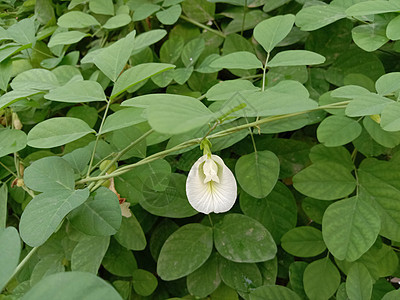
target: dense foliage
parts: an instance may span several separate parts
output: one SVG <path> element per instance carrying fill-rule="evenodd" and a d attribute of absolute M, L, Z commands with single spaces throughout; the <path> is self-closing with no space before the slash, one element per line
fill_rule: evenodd
<path fill-rule="evenodd" d="M 399 299 L 400 195 L 400 0 L 332 0 L 75 0 L 69 1 L 33 0 L 23 1 L 0 1 L 0 260 L 0 299 L 108 299 L 248 299 L 252 300 L 299 299 Z M 186 178 L 193 165 L 204 153 L 219 155 L 237 180 L 238 196 L 234 205 L 228 212 L 206 215 L 197 211 L 190 205 L 186 195 Z M 209 173 L 222 164 L 209 162 Z M 229 197 L 221 194 L 221 199 L 236 197 L 231 188 Z M 230 186 L 237 186 L 230 176 Z"/>

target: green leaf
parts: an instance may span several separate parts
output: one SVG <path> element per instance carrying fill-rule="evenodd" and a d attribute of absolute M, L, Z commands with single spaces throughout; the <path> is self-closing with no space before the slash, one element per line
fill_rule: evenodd
<path fill-rule="evenodd" d="M 1 252 L 0 261 L 0 270 L 1 268 L 0 277 L 0 292 L 5 287 L 17 266 L 19 262 L 19 258 L 21 250 L 21 243 L 18 232 L 14 227 L 9 227 L 5 228 L 0 228 L 0 254 Z"/>
<path fill-rule="evenodd" d="M 6 108 L 7 107 L 18 101 L 34 95 L 42 93 L 41 91 L 31 90 L 14 90 L 3 94 L 0 98 L 0 109 Z"/>
<path fill-rule="evenodd" d="M 8 28 L 7 33 L 13 40 L 22 45 L 33 44 L 31 45 L 35 44 L 36 40 L 35 33 L 35 27 L 34 20 L 31 18 L 26 18 L 14 24 Z"/>
<path fill-rule="evenodd" d="M 112 274 L 123 277 L 131 277 L 134 270 L 137 269 L 137 264 L 133 252 L 123 247 L 113 239 L 110 240 L 110 245 L 102 262 L 102 266 L 109 272 Z"/>
<path fill-rule="evenodd" d="M 133 271 L 132 275 L 132 279 L 133 287 L 136 293 L 142 296 L 148 296 L 152 294 L 156 288 L 158 284 L 157 278 L 151 273 L 148 271 L 140 269 L 137 269 Z"/>
<path fill-rule="evenodd" d="M 79 271 L 92 273 L 97 274 L 104 256 L 109 246 L 110 238 L 108 237 L 89 236 L 91 237 L 86 237 L 80 240 L 73 250 L 71 258 L 71 271 Z"/>
<path fill-rule="evenodd" d="M 231 261 L 243 263 L 259 262 L 269 260 L 273 258 L 276 255 L 277 249 L 276 245 L 268 230 L 257 221 L 244 215 L 238 214 L 227 214 L 222 221 L 215 225 L 214 230 L 214 236 L 215 246 L 218 252 L 224 257 Z"/>
<path fill-rule="evenodd" d="M 182 8 L 184 12 L 188 17 L 201 23 L 205 23 L 209 21 L 214 19 L 215 9 L 215 4 L 208 2 L 210 1 L 204 0 L 187 0 L 182 2 Z"/>
<path fill-rule="evenodd" d="M 289 281 L 291 289 L 299 295 L 300 295 L 302 299 L 307 299 L 307 297 L 304 290 L 303 277 L 305 268 L 309 265 L 307 263 L 303 261 L 294 261 L 289 267 Z"/>
<path fill-rule="evenodd" d="M 2 141 L 0 145 L 0 157 L 2 157 L 11 153 L 17 152 L 25 148 L 26 146 L 27 141 L 27 137 L 25 133 L 21 130 L 6 128 L 1 128 L 0 131 L 0 140 Z"/>
<path fill-rule="evenodd" d="M 158 259 L 157 268 L 158 275 L 164 280 L 173 280 L 184 277 L 197 269 L 206 262 L 212 251 L 213 244 L 212 229 L 200 224 L 188 224 L 181 227 L 168 238 L 162 248 Z"/>
<path fill-rule="evenodd" d="M 182 174 L 173 173 L 171 174 L 168 187 L 162 191 L 156 191 L 149 187 L 145 187 L 143 190 L 143 197 L 140 201 L 140 205 L 146 210 L 154 215 L 172 218 L 183 218 L 192 216 L 198 213 L 197 211 L 192 208 L 187 199 L 185 191 L 186 177 Z"/>
<path fill-rule="evenodd" d="M 400 240 L 400 221 L 397 216 L 400 211 L 400 186 L 398 183 L 400 182 L 400 178 L 397 165 L 389 162 L 372 159 L 366 159 L 361 164 L 358 171 L 360 186 L 359 196 L 363 201 L 367 201 L 375 210 L 379 214 L 381 222 L 381 227 L 380 234 L 390 239 L 396 240 Z"/>
<path fill-rule="evenodd" d="M 130 216 L 132 217 L 126 218 L 122 218 L 121 226 L 118 231 L 114 236 L 118 243 L 128 249 L 138 251 L 144 250 L 146 246 L 146 238 L 144 234 L 143 230 L 140 224 L 134 215 Z"/>
<path fill-rule="evenodd" d="M 88 200 L 69 214 L 68 218 L 72 225 L 80 231 L 88 235 L 99 236 L 106 236 L 113 235 L 117 232 L 121 225 L 122 217 L 118 198 L 115 193 L 105 187 L 101 187 L 92 193 Z"/>
<path fill-rule="evenodd" d="M 144 110 L 140 108 L 133 107 L 131 108 L 122 109 L 108 116 L 105 121 L 101 133 L 99 134 L 103 134 L 120 129 L 129 127 L 143 122 L 147 120 L 143 117 Z"/>
<path fill-rule="evenodd" d="M 338 288 L 335 296 L 337 300 L 345 300 L 349 299 L 347 294 L 346 291 L 346 285 L 343 281 L 339 286 Z"/>
<path fill-rule="evenodd" d="M 86 13 L 79 11 L 71 11 L 64 14 L 58 18 L 57 23 L 58 26 L 66 28 L 84 28 L 92 26 L 100 26 L 100 23 L 92 16 Z"/>
<path fill-rule="evenodd" d="M 259 287 L 254 290 L 250 292 L 250 300 L 273 300 L 277 299 L 284 300 L 300 300 L 300 297 L 294 292 L 288 288 L 283 286 L 277 285 L 266 285 Z"/>
<path fill-rule="evenodd" d="M 10 60 L 5 60 L 1 62 L 0 63 L 0 89 L 4 91 L 6 91 L 10 78 L 11 80 L 12 70 L 12 61 Z"/>
<path fill-rule="evenodd" d="M 393 73 L 388 73 L 380 77 L 376 82 L 375 87 L 378 94 L 383 96 L 385 95 L 389 95 L 399 90 L 400 90 L 400 72 L 391 72 Z"/>
<path fill-rule="evenodd" d="M 49 100 L 62 102 L 75 103 L 101 101 L 107 100 L 102 87 L 98 82 L 90 80 L 86 80 L 84 81 L 73 81 L 69 82 L 63 86 L 53 89 L 49 93 L 45 95 L 45 98 Z"/>
<path fill-rule="evenodd" d="M 281 239 L 282 247 L 285 251 L 295 256 L 302 257 L 312 257 L 322 253 L 326 248 L 325 244 L 323 240 L 321 231 L 313 227 L 309 226 L 300 226 L 302 227 L 297 227 L 287 232 Z"/>
<path fill-rule="evenodd" d="M 334 62 L 328 69 L 325 75 L 326 80 L 331 83 L 337 86 L 341 86 L 345 84 L 344 79 L 347 76 L 351 74 L 360 74 L 365 75 L 369 78 L 375 81 L 381 76 L 386 73 L 381 61 L 375 54 L 363 51 L 357 47 L 350 47 L 345 51 L 341 52 L 340 54 L 336 56 Z"/>
<path fill-rule="evenodd" d="M 355 139 L 361 134 L 362 128 L 360 124 L 355 120 L 342 116 L 330 116 L 323 120 L 318 127 L 317 132 L 317 139 L 327 147 L 335 147 L 343 145 L 349 143 Z"/>
<path fill-rule="evenodd" d="M 304 276 L 303 278 L 305 291 L 310 300 L 329 299 L 336 291 L 340 283 L 340 273 L 331 261 L 327 257 L 319 260 L 314 261 L 307 266 L 304 272 Z"/>
<path fill-rule="evenodd" d="M 349 299 L 360 300 L 367 299 L 371 299 L 373 285 L 373 281 L 367 269 L 364 265 L 360 263 L 355 263 L 350 269 L 347 275 L 346 284 L 346 291 Z"/>
<path fill-rule="evenodd" d="M 271 193 L 265 198 L 257 199 L 245 193 L 240 193 L 240 207 L 244 214 L 260 222 L 272 235 L 276 243 L 280 243 L 281 237 L 288 231 L 296 226 L 297 218 L 297 207 L 295 199 L 289 189 L 282 183 L 278 181 Z"/>
<path fill-rule="evenodd" d="M 119 40 L 110 46 L 101 50 L 101 52 L 94 57 L 93 61 L 98 68 L 109 78 L 114 82 L 115 82 L 120 74 L 123 70 L 133 50 L 136 31 L 133 31 L 124 38 Z"/>
<path fill-rule="evenodd" d="M 110 98 L 111 100 L 131 87 L 155 75 L 170 69 L 174 68 L 174 65 L 157 63 L 146 63 L 135 66 L 124 72 L 120 75 L 113 88 L 112 93 Z M 135 47 L 138 42 L 136 38 Z"/>
<path fill-rule="evenodd" d="M 102 298 L 110 300 L 122 300 L 121 296 L 118 293 L 110 284 L 93 274 L 84 272 L 65 272 L 61 273 L 58 273 L 48 276 L 39 282 L 26 293 L 22 298 L 24 300 L 32 300 L 55 299 L 63 300 L 80 299 L 84 298 L 88 300 L 97 300 Z"/>
<path fill-rule="evenodd" d="M 163 245 L 169 236 L 178 229 L 179 229 L 179 226 L 170 219 L 166 218 L 159 223 L 152 232 L 149 243 L 150 249 L 151 254 L 154 260 L 157 261 L 159 256 L 159 254 Z"/>
<path fill-rule="evenodd" d="M 84 147 L 86 148 L 79 148 L 72 151 L 63 156 L 62 158 L 67 161 L 74 170 L 75 172 L 79 174 L 83 174 L 90 160 L 92 152 L 90 148 L 88 147 Z"/>
<path fill-rule="evenodd" d="M 296 25 L 304 31 L 312 31 L 321 28 L 334 22 L 341 19 L 346 17 L 345 9 L 341 6 L 321 4 L 323 5 L 315 5 L 304 7 L 297 13 L 296 18 Z"/>
<path fill-rule="evenodd" d="M 127 14 L 119 14 L 115 16 L 114 16 L 107 20 L 107 21 L 103 26 L 103 28 L 110 30 L 115 29 L 126 26 L 127 25 L 132 21 L 131 17 Z"/>
<path fill-rule="evenodd" d="M 99 116 L 98 115 L 97 110 L 95 107 L 84 105 L 86 106 L 75 106 L 70 109 L 67 113 L 66 115 L 67 117 L 76 118 L 80 119 L 84 121 L 88 124 L 90 128 L 93 128 L 95 125 Z"/>
<path fill-rule="evenodd" d="M 260 271 L 263 278 L 263 285 L 267 285 L 271 284 L 271 285 L 275 283 L 277 278 L 278 268 L 278 260 L 276 255 L 273 259 L 259 263 L 257 265 Z"/>
<path fill-rule="evenodd" d="M 307 90 L 303 85 L 296 81 L 289 80 L 285 80 L 272 87 L 267 89 L 263 92 L 259 92 L 253 93 L 246 98 L 248 105 L 245 109 L 247 116 L 272 116 L 312 110 L 318 107 L 317 103 L 309 98 L 309 94 Z"/>
<path fill-rule="evenodd" d="M 254 153 L 241 156 L 237 162 L 235 168 L 235 173 L 238 181 L 243 190 L 247 193 L 256 198 L 262 198 L 267 196 L 271 192 L 277 181 L 279 174 L 280 165 L 279 160 L 273 152 L 267 151 L 259 151 Z"/>
<path fill-rule="evenodd" d="M 171 166 L 166 160 L 162 159 L 157 160 L 137 167 L 136 171 L 136 175 L 140 180 L 144 186 L 155 191 L 165 191 L 167 188 L 170 180 L 171 170 Z"/>
<path fill-rule="evenodd" d="M 267 13 L 276 9 L 284 5 L 285 4 L 286 4 L 291 1 L 289 0 L 273 0 L 264 4 L 263 9 L 263 11 Z"/>
<path fill-rule="evenodd" d="M 338 88 L 332 91 L 331 96 L 334 97 L 341 98 L 352 99 L 358 96 L 372 95 L 371 94 L 371 92 L 365 88 L 357 85 L 346 85 Z"/>
<path fill-rule="evenodd" d="M 238 52 L 234 52 L 223 56 L 212 61 L 210 65 L 213 68 L 218 68 L 223 69 L 221 68 L 232 69 L 246 69 L 244 70 L 262 68 L 263 66 L 261 62 L 253 53 L 245 51 L 240 51 Z"/>
<path fill-rule="evenodd" d="M 311 148 L 309 155 L 310 159 L 313 163 L 322 162 L 334 162 L 342 165 L 351 171 L 354 169 L 354 164 L 352 160 L 351 156 L 348 150 L 344 147 L 327 147 L 321 144 L 318 144 Z"/>
<path fill-rule="evenodd" d="M 246 80 L 236 79 L 238 80 L 228 80 L 222 81 L 212 87 L 207 91 L 206 95 L 207 99 L 211 101 L 215 101 L 228 100 L 233 98 L 237 93 L 246 95 L 245 94 L 259 90 L 259 88 L 255 87 L 250 81 Z"/>
<path fill-rule="evenodd" d="M 33 190 L 41 192 L 54 191 L 63 191 L 67 190 L 72 191 L 74 190 L 75 182 L 74 174 L 73 170 L 67 161 L 59 157 L 55 157 L 45 157 L 34 162 L 24 171 L 24 182 L 27 186 Z"/>
<path fill-rule="evenodd" d="M 342 198 L 352 193 L 356 186 L 356 182 L 349 169 L 339 164 L 332 162 L 317 162 L 306 168 L 301 171 L 293 177 L 293 184 L 295 189 L 307 196 L 322 200 L 333 200 Z"/>
<path fill-rule="evenodd" d="M 180 36 L 173 36 L 163 43 L 160 49 L 160 61 L 164 63 L 175 63 L 180 57 L 184 47 L 184 39 Z"/>
<path fill-rule="evenodd" d="M 51 37 L 49 43 L 48 42 L 48 47 L 54 47 L 60 45 L 70 45 L 76 43 L 77 43 L 83 39 L 85 37 L 90 35 L 79 31 L 69 31 L 67 32 L 61 32 L 56 34 Z"/>
<path fill-rule="evenodd" d="M 112 0 L 89 0 L 89 8 L 93 13 L 107 15 L 114 15 L 114 5 Z"/>
<path fill-rule="evenodd" d="M 52 255 L 47 255 L 41 258 L 39 262 L 34 266 L 29 282 L 32 287 L 45 277 L 55 273 L 65 272 L 65 268 L 61 260 L 61 254 L 56 253 L 58 254 Z"/>
<path fill-rule="evenodd" d="M 204 51 L 205 47 L 205 42 L 203 38 L 197 38 L 188 42 L 183 48 L 181 56 L 181 59 L 185 66 L 185 67 L 190 68 L 188 67 L 194 66 L 203 51 Z"/>
<path fill-rule="evenodd" d="M 26 207 L 21 217 L 20 226 L 20 234 L 25 243 L 33 247 L 41 246 L 51 235 L 56 230 L 63 219 L 69 212 L 80 205 L 85 202 L 89 195 L 89 190 L 87 189 L 72 191 L 66 189 L 65 191 L 60 190 L 48 191 L 34 197 Z"/>
<path fill-rule="evenodd" d="M 400 131 L 400 103 L 398 102 L 394 102 L 385 106 L 382 112 L 381 117 L 381 122 L 380 124 L 382 128 L 386 131 Z"/>
<path fill-rule="evenodd" d="M 386 28 L 387 22 L 373 22 L 375 23 L 364 25 L 360 25 L 352 29 L 352 36 L 355 43 L 358 46 L 362 49 L 369 52 L 375 51 L 385 44 L 389 40 L 386 36 Z"/>
<path fill-rule="evenodd" d="M 59 83 L 56 76 L 50 71 L 43 69 L 31 69 L 17 75 L 13 80 L 10 85 L 15 90 L 25 90 L 29 89 L 36 90 L 50 90 L 58 87 Z"/>
<path fill-rule="evenodd" d="M 302 201 L 301 205 L 304 212 L 305 212 L 309 219 L 313 221 L 318 224 L 322 224 L 323 215 L 325 211 L 330 204 L 329 202 L 315 199 L 308 197 L 307 197 Z"/>
<path fill-rule="evenodd" d="M 153 29 L 155 30 L 148 31 L 141 34 L 137 36 L 134 42 L 134 48 L 132 54 L 132 55 L 141 51 L 145 48 L 161 40 L 167 33 L 167 31 L 163 29 Z"/>
<path fill-rule="evenodd" d="M 389 292 L 387 294 L 386 293 L 382 299 L 383 300 L 395 300 L 399 297 L 400 293 L 400 290 L 396 290 Z"/>
<path fill-rule="evenodd" d="M 221 283 L 221 279 L 218 270 L 218 257 L 216 253 L 213 253 L 207 261 L 198 269 L 192 273 L 187 276 L 187 287 L 190 294 L 199 297 L 206 297 L 215 291 Z"/>
<path fill-rule="evenodd" d="M 329 206 L 325 212 L 322 223 L 324 240 L 329 250 L 337 259 L 351 261 L 355 261 L 365 253 L 374 243 L 380 231 L 380 219 L 378 214 L 374 208 L 366 201 L 359 197 L 352 197 L 352 198 L 341 200 Z"/>
<path fill-rule="evenodd" d="M 49 24 L 53 24 L 55 19 L 55 14 L 54 9 L 51 3 L 51 1 L 45 0 L 38 0 L 35 4 L 35 14 L 36 18 L 40 23 L 44 25 Z"/>
<path fill-rule="evenodd" d="M 173 70 L 173 78 L 177 84 L 182 85 L 189 79 L 192 74 L 194 70 L 193 66 L 191 66 L 187 68 L 178 68 Z"/>
<path fill-rule="evenodd" d="M 259 44 L 264 48 L 266 52 L 271 52 L 273 48 L 287 36 L 291 30 L 293 26 L 295 20 L 295 16 L 290 14 L 285 15 L 281 15 L 272 17 L 257 24 L 257 25 L 254 29 L 254 37 Z"/>
<path fill-rule="evenodd" d="M 225 284 L 234 289 L 238 291 L 247 293 L 256 288 L 262 285 L 262 276 L 256 264 L 254 263 L 238 263 L 219 257 L 220 264 L 219 267 L 219 272 L 222 280 Z"/>
<path fill-rule="evenodd" d="M 152 128 L 158 132 L 168 134 L 179 134 L 202 126 L 210 122 L 214 119 L 214 114 L 201 102 L 195 98 L 178 95 L 171 95 L 163 99 L 159 99 L 158 103 L 151 104 L 147 111 L 147 115 L 149 123 L 152 127 Z"/>
<path fill-rule="evenodd" d="M 369 117 L 364 117 L 363 122 L 364 127 L 371 137 L 379 144 L 385 147 L 392 148 L 400 144 L 400 131 L 389 132 L 384 130 L 380 125 Z"/>
<path fill-rule="evenodd" d="M 65 272 L 65 267 L 62 265 L 61 260 L 59 255 L 48 255 L 44 257 L 34 266 L 29 282 L 29 283 L 32 287 L 45 277 L 55 273 Z"/>
<path fill-rule="evenodd" d="M 288 51 L 283 51 L 276 54 L 267 64 L 268 67 L 289 66 L 314 65 L 319 64 L 325 62 L 325 58 L 321 55 L 314 52 L 303 50 L 286 50 Z"/>
<path fill-rule="evenodd" d="M 398 17 L 393 18 L 388 24 L 386 28 L 386 35 L 389 39 L 394 40 L 399 40 L 400 38 L 399 32 L 400 26 L 400 16 L 396 16 Z"/>
<path fill-rule="evenodd" d="M 6 61 L 6 59 L 15 54 L 23 50 L 31 47 L 32 45 L 30 44 L 22 46 L 19 46 L 14 43 L 10 43 L 0 47 L 0 62 L 2 62 Z"/>
<path fill-rule="evenodd" d="M 127 127 L 113 131 L 108 135 L 106 136 L 106 140 L 113 146 L 115 147 L 117 151 L 121 151 L 130 145 L 134 141 L 138 140 L 142 137 L 143 133 L 138 127 L 134 126 L 129 126 L 131 127 Z M 131 148 L 126 152 L 122 155 L 121 159 L 125 159 L 133 157 L 138 157 L 142 158 L 146 156 L 146 140 L 141 138 L 135 146 Z"/>
<path fill-rule="evenodd" d="M 158 19 L 162 24 L 166 25 L 170 25 L 174 24 L 178 20 L 180 15 L 181 15 L 182 9 L 180 5 L 178 4 L 176 4 L 164 10 L 161 10 L 156 13 L 156 15 Z"/>
<path fill-rule="evenodd" d="M 346 10 L 346 14 L 349 16 L 360 16 L 378 14 L 390 12 L 395 12 L 400 10 L 400 5 L 395 1 L 388 1 L 379 0 L 375 1 L 368 1 L 356 3 Z"/>
<path fill-rule="evenodd" d="M 138 21 L 146 19 L 154 13 L 160 10 L 160 6 L 152 3 L 144 3 L 138 7 L 137 8 L 134 12 L 133 17 L 133 21 Z"/>
<path fill-rule="evenodd" d="M 356 117 L 368 115 L 379 114 L 381 113 L 385 106 L 392 102 L 392 101 L 384 97 L 374 94 L 370 93 L 369 95 L 356 96 L 347 106 L 345 111 L 346 115 L 352 117 Z"/>
<path fill-rule="evenodd" d="M 361 134 L 355 141 L 354 139 L 353 144 L 357 149 L 357 150 L 365 156 L 368 157 L 381 155 L 387 151 L 387 148 L 377 143 L 363 127 L 363 129 Z"/>
<path fill-rule="evenodd" d="M 37 148 L 51 148 L 63 145 L 76 140 L 94 131 L 85 122 L 77 118 L 61 117 L 54 118 L 48 119 L 38 124 L 29 131 L 28 136 L 28 140 L 27 144 L 32 147 Z"/>

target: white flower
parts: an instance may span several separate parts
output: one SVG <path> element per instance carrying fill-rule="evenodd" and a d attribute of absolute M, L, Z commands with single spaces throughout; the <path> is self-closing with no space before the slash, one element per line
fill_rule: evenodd
<path fill-rule="evenodd" d="M 212 212 L 219 213 L 225 212 L 231 209 L 236 200 L 237 192 L 237 186 L 235 178 L 233 174 L 220 157 L 216 155 L 204 155 L 195 162 L 190 171 L 186 183 L 186 192 L 189 202 L 194 209 L 205 214 L 208 214 Z"/>

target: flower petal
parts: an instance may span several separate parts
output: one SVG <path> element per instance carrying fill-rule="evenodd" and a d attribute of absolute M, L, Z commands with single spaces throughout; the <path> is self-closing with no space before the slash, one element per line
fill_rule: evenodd
<path fill-rule="evenodd" d="M 221 158 L 216 155 L 212 155 L 211 157 L 222 169 L 219 175 L 220 182 L 211 181 L 206 183 L 202 179 L 200 165 L 203 162 L 207 159 L 206 154 L 198 159 L 189 172 L 186 184 L 186 192 L 189 202 L 193 208 L 200 212 L 207 214 L 212 212 L 219 213 L 225 212 L 231 209 L 236 200 L 237 192 L 237 187 L 235 178 L 230 169 L 226 166 Z"/>

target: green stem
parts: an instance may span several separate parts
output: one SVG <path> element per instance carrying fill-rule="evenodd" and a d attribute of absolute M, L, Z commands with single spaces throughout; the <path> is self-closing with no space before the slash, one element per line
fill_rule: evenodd
<path fill-rule="evenodd" d="M 75 183 L 77 184 L 83 184 L 89 182 L 97 181 L 119 176 L 133 169 L 138 166 L 151 162 L 164 157 L 173 153 L 180 150 L 185 149 L 198 144 L 203 140 L 203 137 L 197 138 L 187 141 L 169 149 L 156 153 L 145 158 L 138 162 L 128 165 L 122 167 L 113 172 L 113 173 L 100 176 L 92 177 L 88 177 L 80 180 Z M 340 102 L 318 107 L 318 108 L 295 113 L 288 114 L 268 117 L 248 123 L 235 127 L 224 130 L 208 136 L 207 139 L 213 139 L 223 137 L 245 129 L 253 127 L 257 127 L 262 124 L 291 117 L 318 110 L 323 109 L 327 109 L 342 108 L 342 105 L 349 103 L 351 101 L 344 101 Z"/>
<path fill-rule="evenodd" d="M 28 188 L 27 187 L 26 185 L 25 187 L 25 183 L 22 187 L 33 199 L 35 196 L 34 192 Z"/>
<path fill-rule="evenodd" d="M 183 15 L 181 15 L 180 18 L 190 23 L 206 30 L 219 36 L 223 38 L 227 37 L 226 36 L 225 34 L 221 32 L 211 28 L 205 25 L 194 20 Z"/>
<path fill-rule="evenodd" d="M 15 173 L 13 171 L 0 161 L 0 165 L 4 167 L 7 171 L 13 175 L 13 176 L 18 178 L 18 175 Z"/>
<path fill-rule="evenodd" d="M 257 157 L 257 151 L 256 144 L 254 138 L 253 133 L 251 129 L 252 128 L 248 128 L 248 130 L 249 130 L 252 142 L 255 154 Z"/>
<path fill-rule="evenodd" d="M 262 85 L 262 91 L 266 90 L 265 89 L 266 73 L 267 68 L 267 64 L 269 60 L 270 54 L 270 52 L 267 52 L 267 55 L 265 63 L 263 69 Z"/>
<path fill-rule="evenodd" d="M 94 158 L 98 143 L 99 139 L 101 135 L 102 128 L 104 124 L 109 108 L 111 101 L 109 100 L 107 100 L 107 105 L 101 122 L 98 134 L 97 135 L 92 153 L 88 169 L 86 177 L 89 177 Z"/>
<path fill-rule="evenodd" d="M 5 287 L 7 286 L 10 281 L 14 278 L 25 265 L 33 255 L 37 251 L 39 247 L 35 247 L 30 250 L 30 251 L 18 265 L 12 274 L 8 279 L 5 285 Z"/>
<path fill-rule="evenodd" d="M 206 98 L 206 94 L 203 94 L 203 95 L 197 98 L 197 100 L 201 101 L 202 100 Z"/>
<path fill-rule="evenodd" d="M 210 220 L 211 227 L 213 227 L 213 224 L 211 216 L 208 214 L 209 222 Z"/>
<path fill-rule="evenodd" d="M 137 139 L 135 140 L 126 147 L 119 152 L 118 153 L 110 162 L 105 169 L 101 171 L 101 173 L 97 176 L 101 176 L 105 174 L 115 163 L 119 161 L 122 156 L 135 146 L 146 138 L 152 133 L 155 131 L 152 128 Z M 96 190 L 102 183 L 103 182 L 99 182 L 95 185 L 89 185 L 89 189 Z"/>

